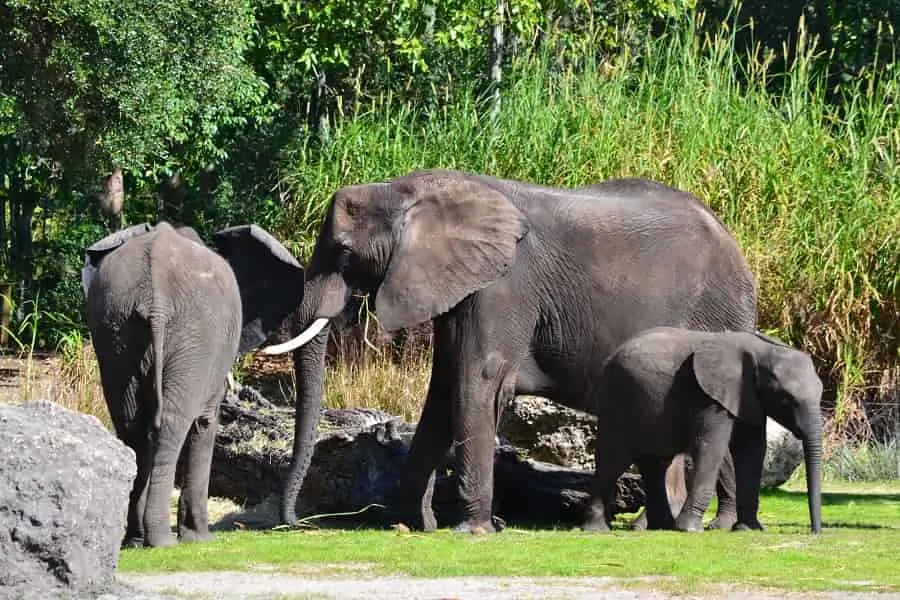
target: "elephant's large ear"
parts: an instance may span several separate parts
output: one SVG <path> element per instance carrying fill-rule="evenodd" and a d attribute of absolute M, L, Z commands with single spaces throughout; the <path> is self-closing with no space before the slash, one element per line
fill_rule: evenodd
<path fill-rule="evenodd" d="M 86 296 L 92 279 L 105 256 L 117 249 L 130 239 L 149 232 L 153 227 L 147 223 L 141 223 L 115 232 L 101 239 L 86 249 L 85 254 L 85 262 L 82 272 L 82 286 Z"/>
<path fill-rule="evenodd" d="M 737 342 L 724 339 L 713 341 L 705 341 L 696 348 L 693 354 L 693 368 L 698 384 L 705 393 L 721 405 L 731 414 L 742 421 L 752 425 L 760 426 L 765 423 L 765 417 L 757 391 L 756 374 L 756 364 L 751 354 Z"/>
<path fill-rule="evenodd" d="M 425 185 L 413 191 L 413 201 L 405 211 L 385 277 L 376 297 L 376 310 L 382 329 L 390 331 L 415 325 L 444 313 L 472 293 L 487 286 L 507 273 L 514 262 L 517 244 L 528 231 L 527 217 L 504 195 L 482 184 L 461 178 L 425 179 Z"/>
<path fill-rule="evenodd" d="M 298 307 L 302 299 L 304 286 L 304 269 L 283 245 L 265 230 L 255 225 L 242 225 L 225 229 L 214 234 L 213 243 L 216 249 L 230 264 L 235 274 L 240 290 L 243 310 L 242 331 L 238 352 L 243 354 L 261 345 L 289 314 Z"/>
<path fill-rule="evenodd" d="M 86 249 L 86 262 L 94 266 L 99 266 L 102 258 L 119 247 L 132 238 L 149 232 L 153 227 L 147 223 L 141 223 L 115 232 L 103 238 Z"/>

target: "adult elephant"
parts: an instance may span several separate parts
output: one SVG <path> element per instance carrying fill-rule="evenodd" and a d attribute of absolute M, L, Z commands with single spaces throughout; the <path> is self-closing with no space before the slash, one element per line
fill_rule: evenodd
<path fill-rule="evenodd" d="M 220 403 L 224 397 L 226 377 L 237 355 L 260 345 L 302 299 L 303 269 L 271 235 L 256 226 L 238 226 L 215 234 L 220 254 L 205 246 L 196 232 L 186 227 L 176 229 L 164 222 L 154 227 L 144 223 L 112 234 L 89 247 L 82 280 L 87 300 L 87 319 L 99 365 L 104 396 L 118 436 L 136 452 L 137 473 L 129 501 L 125 546 L 164 546 L 174 543 L 169 521 L 169 501 L 174 484 L 176 464 L 183 449 L 186 454 L 184 480 L 178 506 L 178 539 L 185 541 L 208 539 L 208 482 Z"/>
<path fill-rule="evenodd" d="M 322 394 L 327 323 L 345 307 L 353 290 L 376 293 L 375 308 L 382 329 L 392 331 L 434 319 L 433 366 L 426 402 L 411 445 L 401 484 L 401 512 L 408 526 L 430 530 L 437 527 L 430 501 L 435 469 L 450 446 L 455 446 L 463 529 L 493 531 L 492 508 L 494 442 L 498 410 L 512 394 L 538 394 L 577 409 L 593 412 L 599 390 L 594 386 L 605 358 L 622 342 L 650 326 L 669 325 L 705 330 L 754 330 L 756 318 L 755 282 L 735 240 L 713 213 L 693 195 L 644 179 L 618 179 L 581 189 L 560 189 L 448 170 L 418 171 L 386 182 L 346 187 L 335 192 L 309 264 L 303 302 L 297 314 L 298 329 L 305 328 L 295 339 L 267 350 L 275 354 L 307 344 L 294 354 L 298 392 L 293 461 L 283 494 L 282 519 L 295 521 L 295 501 L 311 457 Z M 730 502 L 722 502 L 718 523 L 728 526 L 736 520 L 732 489 Z"/>

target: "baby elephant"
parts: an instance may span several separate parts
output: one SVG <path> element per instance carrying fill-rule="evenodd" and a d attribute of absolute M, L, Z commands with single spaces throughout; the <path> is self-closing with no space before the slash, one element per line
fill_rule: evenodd
<path fill-rule="evenodd" d="M 702 518 L 714 491 L 720 465 L 731 444 L 737 487 L 737 529 L 763 529 L 757 519 L 759 491 L 765 448 L 766 415 L 784 426 L 803 442 L 810 518 L 813 533 L 821 531 L 820 496 L 822 433 L 820 406 L 822 384 L 808 355 L 773 338 L 752 332 L 707 332 L 663 327 L 646 330 L 622 344 L 607 360 L 599 383 L 600 401 L 596 451 L 596 471 L 592 500 L 584 526 L 585 530 L 609 530 L 607 512 L 614 498 L 617 479 L 633 461 L 640 467 L 646 491 L 648 527 L 697 531 L 702 530 Z M 688 451 L 694 464 L 693 480 L 688 482 L 688 497 L 676 519 L 670 512 L 665 490 L 665 470 L 676 454 Z"/>

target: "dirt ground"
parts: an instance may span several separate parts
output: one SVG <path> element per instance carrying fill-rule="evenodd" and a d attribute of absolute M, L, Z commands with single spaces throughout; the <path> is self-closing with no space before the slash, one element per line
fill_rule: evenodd
<path fill-rule="evenodd" d="M 684 593 L 665 592 L 666 578 L 647 578 L 623 580 L 602 577 L 564 578 L 490 577 L 463 577 L 427 579 L 398 576 L 372 576 L 362 569 L 357 573 L 348 573 L 347 566 L 340 566 L 329 575 L 326 568 L 303 574 L 275 574 L 264 571 L 239 573 L 231 572 L 120 576 L 118 580 L 145 594 L 161 594 L 168 598 L 184 598 L 210 600 L 264 599 L 279 598 L 284 600 L 297 598 L 371 600 L 396 600 L 417 599 L 440 600 L 586 600 L 590 599 L 621 600 L 718 599 L 731 600 L 806 600 L 815 598 L 833 600 L 899 600 L 900 594 L 868 594 L 841 592 L 803 593 L 751 590 L 725 585 Z"/>

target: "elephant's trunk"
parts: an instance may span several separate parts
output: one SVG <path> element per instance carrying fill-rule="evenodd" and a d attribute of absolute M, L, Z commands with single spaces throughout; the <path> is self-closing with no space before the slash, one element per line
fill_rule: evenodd
<path fill-rule="evenodd" d="M 281 508 L 281 518 L 284 523 L 295 524 L 297 520 L 296 503 L 313 455 L 317 438 L 316 431 L 324 393 L 325 363 L 327 341 L 330 329 L 327 325 L 317 336 L 304 346 L 294 351 L 294 362 L 296 393 L 295 424 L 291 466 L 284 485 Z"/>
<path fill-rule="evenodd" d="M 821 529 L 821 472 L 822 450 L 822 425 L 817 422 L 809 427 L 806 431 L 806 435 L 802 438 L 805 462 L 806 477 L 809 513 L 812 533 L 819 533 Z"/>
<path fill-rule="evenodd" d="M 281 507 L 281 518 L 284 523 L 296 524 L 296 504 L 314 452 L 317 437 L 316 431 L 324 394 L 326 348 L 331 325 L 326 322 L 316 334 L 304 345 L 295 350 L 293 354 L 296 392 L 295 397 L 295 424 L 291 467 L 284 485 Z M 337 304 L 349 295 L 340 277 L 323 278 L 317 277 L 306 284 L 302 303 L 295 322 L 295 333 L 304 330 L 326 310 L 338 313 L 330 304 Z"/>

